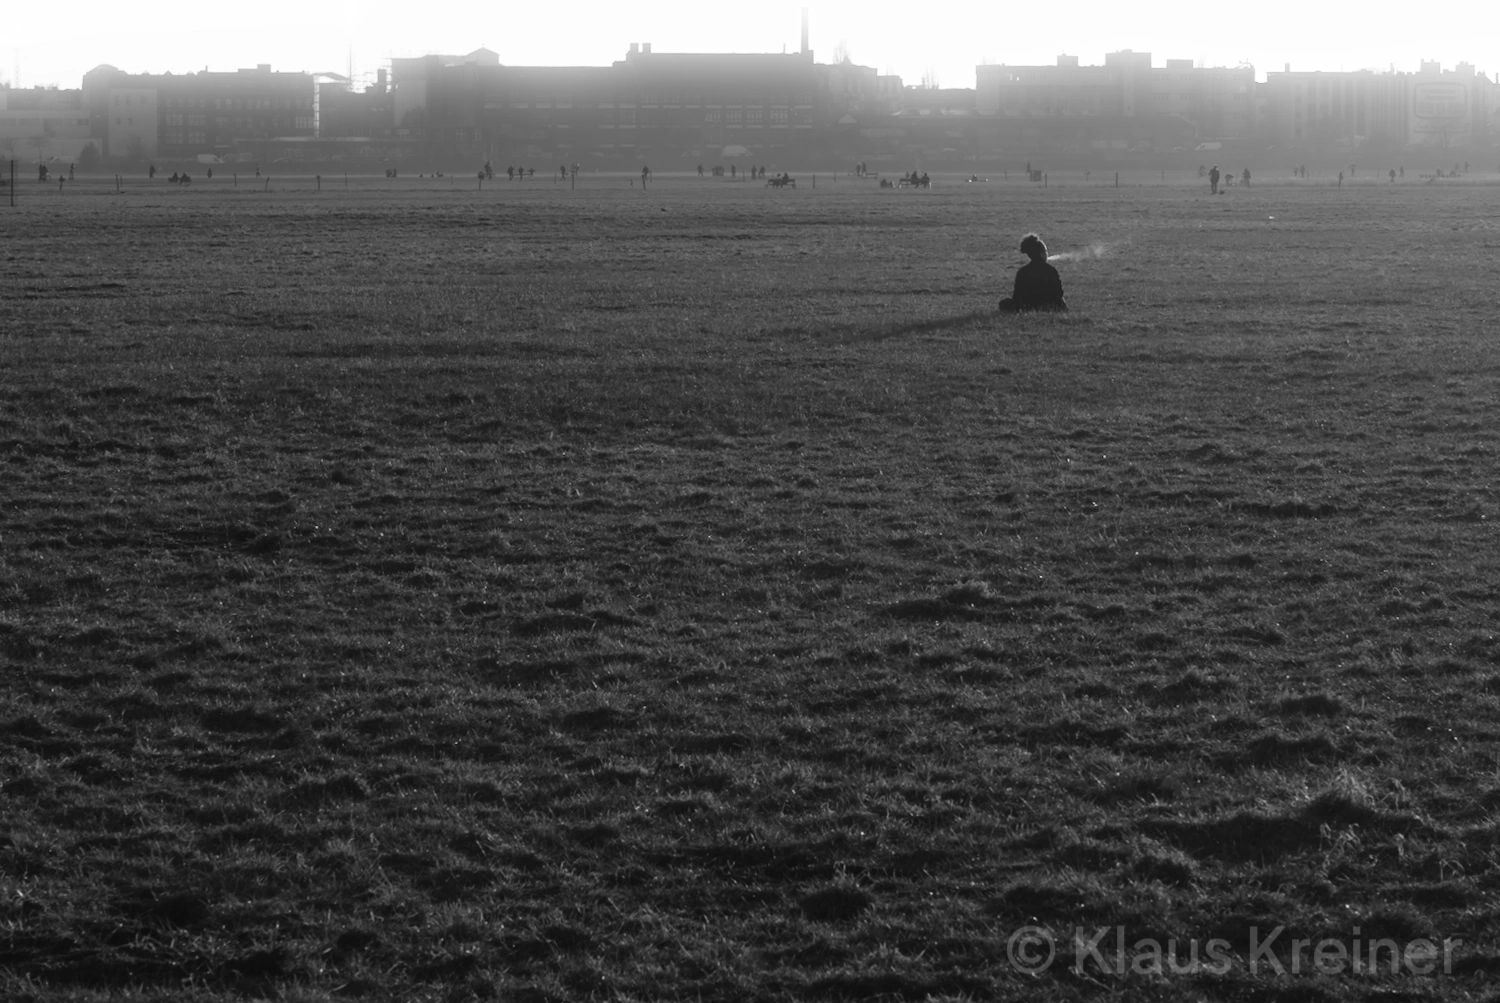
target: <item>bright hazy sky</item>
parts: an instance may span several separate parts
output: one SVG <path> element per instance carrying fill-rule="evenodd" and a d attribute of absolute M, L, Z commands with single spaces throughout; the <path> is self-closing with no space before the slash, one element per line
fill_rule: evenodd
<path fill-rule="evenodd" d="M 161 0 L 143 5 L 101 0 L 15 1 L 0 16 L 0 81 L 30 85 L 80 86 L 83 73 L 103 62 L 129 72 L 228 70 L 269 62 L 273 69 L 346 72 L 352 54 L 356 77 L 369 75 L 390 56 L 469 52 L 483 44 L 511 65 L 605 65 L 622 58 L 630 42 L 651 42 L 657 52 L 779 52 L 800 47 L 801 0 L 662 0 L 603 2 L 599 0 L 305 0 L 299 4 Z M 1421 59 L 1437 59 L 1447 68 L 1465 60 L 1494 76 L 1500 69 L 1500 3 L 1470 0 L 1414 6 L 1331 0 L 1289 4 L 1261 1 L 1142 0 L 1132 3 L 1086 0 L 934 3 L 930 0 L 823 0 L 809 3 L 810 41 L 819 62 L 828 62 L 841 42 L 855 61 L 918 83 L 931 71 L 943 87 L 973 87 L 976 63 L 1051 64 L 1060 52 L 1079 56 L 1084 64 L 1102 63 L 1106 50 L 1150 51 L 1158 67 L 1168 58 L 1191 58 L 1205 65 L 1255 64 L 1258 76 L 1289 62 L 1296 69 L 1416 68 Z"/>

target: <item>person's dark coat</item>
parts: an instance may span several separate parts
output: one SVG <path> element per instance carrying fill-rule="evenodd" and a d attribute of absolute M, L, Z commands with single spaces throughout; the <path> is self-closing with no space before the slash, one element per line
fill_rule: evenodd
<path fill-rule="evenodd" d="M 1058 271 L 1043 259 L 1034 259 L 1017 271 L 1012 298 L 1001 302 L 1001 309 L 1016 311 L 1045 310 L 1067 311 L 1062 282 Z"/>

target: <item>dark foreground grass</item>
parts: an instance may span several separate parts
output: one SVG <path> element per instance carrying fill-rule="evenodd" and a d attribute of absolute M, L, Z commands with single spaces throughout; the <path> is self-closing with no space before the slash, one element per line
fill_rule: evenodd
<path fill-rule="evenodd" d="M 322 197 L 193 193 L 30 199 L 0 220 L 0 996 L 6 999 L 1481 999 L 1500 970 L 1499 189 L 1242 190 L 1213 201 L 1195 191 L 952 187 L 909 193 L 665 186 L 650 193 L 515 191 Z M 1290 970 L 1292 942 L 1451 939 L 1447 972 L 1280 973 L 1253 945 L 1281 928 L 1273 953 Z M 1055 251 L 1103 246 L 1063 271 L 1075 311 L 1063 318 L 995 319 L 1020 233 L 1040 228 Z M 1225 970 L 1153 974 L 1136 941 L 1227 945 Z M 1027 924 L 1057 937 L 1059 960 L 1035 977 L 1006 951 Z"/>

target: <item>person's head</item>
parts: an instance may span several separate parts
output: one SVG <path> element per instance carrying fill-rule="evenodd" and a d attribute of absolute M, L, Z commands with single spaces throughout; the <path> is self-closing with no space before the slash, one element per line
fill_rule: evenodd
<path fill-rule="evenodd" d="M 1029 233 L 1021 240 L 1020 251 L 1034 261 L 1045 261 L 1047 256 L 1047 248 L 1039 236 L 1034 233 Z"/>

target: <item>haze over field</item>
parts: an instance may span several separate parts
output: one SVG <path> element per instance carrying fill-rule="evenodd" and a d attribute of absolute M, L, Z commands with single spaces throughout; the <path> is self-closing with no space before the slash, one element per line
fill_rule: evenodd
<path fill-rule="evenodd" d="M 189 18 L 124 17 L 100 0 L 70 6 L 63 31 L 56 6 L 12 4 L 0 42 L 0 82 L 78 87 L 83 73 L 103 62 L 134 72 L 224 70 L 270 62 L 278 70 L 347 72 L 351 62 L 359 78 L 393 56 L 467 52 L 483 44 L 499 53 L 502 63 L 518 65 L 604 65 L 623 57 L 630 41 L 651 41 L 658 52 L 772 52 L 799 48 L 802 2 L 789 0 L 744 4 L 666 2 L 647 5 L 599 2 L 465 5 L 414 18 L 415 7 L 395 0 L 340 0 L 299 10 L 295 26 L 279 15 L 255 16 L 235 7 L 196 7 Z M 1127 48 L 1218 66 L 1252 62 L 1260 73 L 1291 63 L 1294 69 L 1416 69 L 1420 60 L 1469 61 L 1492 73 L 1499 68 L 1477 40 L 1500 35 L 1500 14 L 1494 6 L 1465 3 L 1443 7 L 1443 16 L 1385 16 L 1334 3 L 1298 9 L 1293 25 L 1267 9 L 1168 0 L 1145 7 L 1111 3 L 956 6 L 936 15 L 890 0 L 839 0 L 808 5 L 812 46 L 819 61 L 832 61 L 841 42 L 855 61 L 918 83 L 931 74 L 943 87 L 974 87 L 974 67 L 980 63 L 1050 64 L 1060 52 L 1079 55 L 1084 63 L 1101 62 L 1104 52 Z"/>

